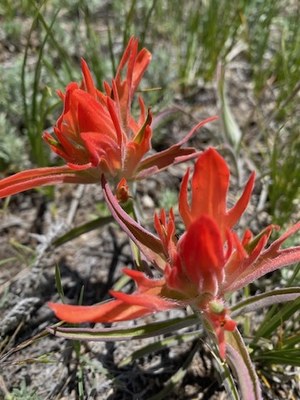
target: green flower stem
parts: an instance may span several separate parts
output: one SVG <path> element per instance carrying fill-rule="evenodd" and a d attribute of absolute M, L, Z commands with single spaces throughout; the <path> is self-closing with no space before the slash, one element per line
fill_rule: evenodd
<path fill-rule="evenodd" d="M 213 344 L 213 348 L 210 348 L 210 350 L 215 359 L 216 363 L 216 367 L 221 378 L 226 391 L 228 395 L 228 399 L 233 400 L 238 400 L 240 399 L 237 388 L 227 362 L 221 359 L 218 354 L 218 350 L 216 341 L 216 337 L 214 333 L 213 329 L 209 321 L 204 316 L 199 309 L 194 308 L 193 311 L 197 316 L 205 331 L 207 335 L 210 339 Z"/>
<path fill-rule="evenodd" d="M 136 200 L 136 182 L 129 182 L 129 188 L 130 198 L 122 207 L 136 222 L 140 223 L 142 219 L 141 215 L 142 215 L 141 209 L 139 204 Z M 145 263 L 143 260 L 140 249 L 138 247 L 130 238 L 130 244 L 132 256 L 135 263 L 135 267 L 140 271 L 145 271 L 146 267 Z M 151 275 L 151 271 L 147 271 L 150 275 Z"/>

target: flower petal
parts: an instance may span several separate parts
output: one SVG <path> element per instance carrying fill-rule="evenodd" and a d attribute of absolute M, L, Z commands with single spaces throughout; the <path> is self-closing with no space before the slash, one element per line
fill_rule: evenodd
<path fill-rule="evenodd" d="M 201 216 L 189 226 L 188 230 L 181 238 L 178 243 L 178 251 L 183 270 L 190 281 L 197 287 L 199 294 L 206 293 L 210 293 L 216 295 L 219 285 L 224 280 L 224 271 L 225 259 L 223 249 L 223 245 L 220 231 L 215 221 L 211 218 L 207 216 Z"/>
<path fill-rule="evenodd" d="M 121 301 L 127 304 L 132 306 L 134 305 L 144 307 L 148 309 L 150 313 L 169 310 L 169 309 L 181 307 L 174 301 L 168 300 L 158 295 L 160 290 L 157 290 L 157 294 L 140 293 L 126 294 L 126 293 L 110 291 L 110 294 L 116 298 L 116 299 Z"/>
<path fill-rule="evenodd" d="M 182 181 L 179 198 L 179 211 L 187 229 L 194 220 L 202 215 L 206 215 L 212 217 L 218 225 L 222 236 L 223 242 L 225 242 L 227 230 L 232 228 L 241 216 L 245 209 L 250 199 L 254 183 L 254 174 L 252 174 L 246 186 L 242 195 L 236 204 L 231 210 L 227 211 L 227 194 L 229 186 L 230 171 L 224 158 L 213 148 L 209 148 L 198 157 L 195 165 L 191 183 L 192 189 L 191 200 L 190 205 L 188 199 L 188 186 L 189 172 L 187 172 Z"/>
<path fill-rule="evenodd" d="M 82 71 L 83 79 L 82 85 L 84 90 L 88 93 L 95 98 L 96 98 L 97 94 L 97 90 L 94 84 L 94 82 L 91 73 L 87 64 L 85 60 L 83 59 L 81 59 L 81 67 Z"/>
<path fill-rule="evenodd" d="M 183 220 L 186 227 L 190 226 L 192 222 L 193 218 L 192 219 L 191 209 L 188 200 L 188 186 L 190 170 L 188 168 L 182 180 L 180 188 L 179 199 L 179 210 L 182 220 Z"/>
<path fill-rule="evenodd" d="M 250 283 L 266 274 L 274 271 L 280 268 L 300 262 L 300 246 L 293 247 L 284 249 L 280 249 L 281 244 L 287 239 L 298 231 L 300 230 L 300 222 L 298 222 L 266 249 L 262 251 L 260 256 L 256 260 L 255 262 L 247 264 L 247 267 L 234 279 L 230 280 L 228 286 L 226 286 L 226 291 L 234 291 L 246 286 Z"/>
<path fill-rule="evenodd" d="M 193 158 L 197 157 L 199 154 L 195 149 L 190 147 L 186 148 L 180 148 L 193 136 L 194 136 L 198 129 L 204 126 L 204 125 L 217 119 L 218 118 L 214 116 L 206 119 L 200 122 L 180 141 L 167 149 L 160 152 L 156 154 L 146 158 L 140 163 L 138 170 L 139 171 L 138 178 L 141 178 L 153 174 L 166 168 L 170 165 L 186 161 Z"/>
<path fill-rule="evenodd" d="M 129 131 L 130 119 L 130 109 L 134 94 L 151 60 L 151 54 L 147 49 L 143 49 L 138 53 L 138 43 L 137 38 L 131 37 L 120 62 L 117 71 L 115 80 L 113 82 L 112 87 L 113 97 L 116 102 L 118 107 L 123 129 L 127 132 Z M 125 71 L 126 65 L 128 70 Z M 121 76 L 125 74 L 125 78 Z"/>
<path fill-rule="evenodd" d="M 223 234 L 225 234 L 224 230 L 225 226 L 224 219 L 226 211 L 226 202 L 230 173 L 227 165 L 225 161 L 217 151 L 212 148 L 210 148 L 202 153 L 196 162 L 194 172 L 192 179 L 192 190 L 191 213 L 193 220 L 202 215 L 207 215 L 212 217 L 216 222 L 220 228 Z"/>
<path fill-rule="evenodd" d="M 152 313 L 152 311 L 147 308 L 137 305 L 129 305 L 120 300 L 113 300 L 95 305 L 89 306 L 69 305 L 49 302 L 48 305 L 54 312 L 57 318 L 69 323 L 88 323 L 86 322 L 95 323 L 99 322 L 106 323 L 110 323 L 114 322 L 132 320 Z"/>
<path fill-rule="evenodd" d="M 232 227 L 237 223 L 241 216 L 244 212 L 250 200 L 251 195 L 253 190 L 255 178 L 255 173 L 253 172 L 250 177 L 247 183 L 241 196 L 235 205 L 228 212 L 225 219 L 226 221 L 226 226 L 231 228 Z"/>
<path fill-rule="evenodd" d="M 149 291 L 149 289 L 154 289 L 159 287 L 159 288 L 163 287 L 165 283 L 165 279 L 151 279 L 144 274 L 146 273 L 143 272 L 127 268 L 123 268 L 122 272 L 134 280 L 138 288 L 138 291 L 141 292 Z"/>
<path fill-rule="evenodd" d="M 0 180 L 0 198 L 2 198 L 34 188 L 46 185 L 53 185 L 61 183 L 94 183 L 95 181 L 92 175 L 86 174 L 85 171 L 76 171 L 67 166 L 63 166 L 61 167 L 50 167 L 27 170 L 17 173 L 4 179 Z"/>

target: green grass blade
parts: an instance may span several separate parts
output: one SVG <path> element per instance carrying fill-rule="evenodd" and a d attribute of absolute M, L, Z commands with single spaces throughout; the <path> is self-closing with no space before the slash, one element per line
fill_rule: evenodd
<path fill-rule="evenodd" d="M 253 359 L 255 361 L 261 362 L 265 365 L 275 364 L 280 365 L 290 365 L 296 367 L 300 367 L 300 355 L 299 346 L 294 348 L 290 349 L 283 348 L 285 349 L 275 350 L 261 351 L 257 354 L 254 354 Z M 298 335 L 298 346 L 300 341 L 300 337 Z"/>
<path fill-rule="evenodd" d="M 273 332 L 292 316 L 294 314 L 299 311 L 300 305 L 300 296 L 295 300 L 289 302 L 283 306 L 277 308 L 276 313 L 272 310 L 274 314 L 271 318 L 267 314 L 259 328 L 257 330 L 251 345 L 255 345 L 262 336 L 267 338 L 272 336 Z"/>
<path fill-rule="evenodd" d="M 95 229 L 100 228 L 104 226 L 113 221 L 113 217 L 111 216 L 106 216 L 104 217 L 99 217 L 93 220 L 74 228 L 69 231 L 63 235 L 53 241 L 53 245 L 54 247 L 58 247 L 82 235 Z"/>
<path fill-rule="evenodd" d="M 56 288 L 60 298 L 63 303 L 64 303 L 64 292 L 61 279 L 61 275 L 59 266 L 56 263 L 55 268 L 55 278 Z"/>

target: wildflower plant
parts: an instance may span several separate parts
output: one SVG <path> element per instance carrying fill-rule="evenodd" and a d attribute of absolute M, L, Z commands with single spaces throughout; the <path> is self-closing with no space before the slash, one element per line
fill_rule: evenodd
<path fill-rule="evenodd" d="M 151 54 L 146 48 L 138 52 L 138 43 L 135 38 L 131 38 L 121 60 L 115 77 L 110 85 L 104 81 L 105 93 L 95 87 L 91 73 L 85 61 L 82 59 L 82 84 L 73 82 L 68 85 L 65 93 L 57 92 L 63 103 L 63 111 L 54 128 L 54 133 L 45 132 L 43 136 L 50 148 L 64 160 L 67 165 L 55 167 L 38 168 L 21 172 L 0 181 L 0 198 L 43 185 L 63 183 L 99 183 L 103 174 L 118 183 L 121 179 L 132 180 L 144 178 L 166 168 L 172 164 L 185 161 L 198 155 L 195 149 L 190 147 L 182 147 L 195 133 L 202 125 L 216 118 L 210 118 L 199 123 L 178 143 L 159 153 L 144 157 L 151 148 L 152 131 L 151 127 L 152 115 L 150 109 L 146 109 L 143 99 L 139 97 L 140 113 L 138 119 L 134 119 L 131 110 L 133 98 L 142 77 L 151 60 Z"/>
<path fill-rule="evenodd" d="M 110 290 L 111 300 L 91 306 L 49 303 L 50 307 L 59 319 L 71 324 L 92 323 L 112 323 L 137 319 L 158 312 L 179 308 L 188 308 L 192 314 L 184 319 L 142 326 L 143 335 L 155 335 L 201 322 L 216 346 L 221 365 L 227 369 L 228 390 L 233 398 L 238 398 L 238 392 L 229 372 L 227 363 L 238 380 L 238 387 L 243 399 L 262 399 L 260 384 L 247 348 L 239 331 L 237 316 L 243 312 L 299 298 L 300 288 L 282 288 L 249 298 L 246 306 L 243 301 L 234 305 L 234 312 L 231 311 L 230 298 L 233 293 L 268 273 L 300 261 L 300 246 L 285 248 L 283 243 L 300 229 L 300 221 L 291 227 L 276 240 L 269 245 L 270 234 L 279 227 L 272 225 L 268 226 L 255 236 L 248 228 L 242 235 L 238 235 L 235 228 L 250 201 L 255 179 L 254 172 L 249 178 L 240 197 L 232 208 L 226 208 L 230 179 L 230 170 L 225 160 L 212 146 L 201 153 L 192 147 L 183 147 L 201 126 L 215 118 L 210 118 L 198 124 L 178 143 L 154 155 L 146 155 L 151 148 L 152 126 L 152 113 L 145 105 L 143 99 L 139 97 L 139 115 L 135 119 L 132 114 L 132 104 L 136 90 L 151 60 L 151 53 L 145 49 L 138 51 L 138 43 L 135 38 L 131 38 L 118 67 L 116 75 L 110 84 L 104 82 L 104 93 L 95 87 L 91 73 L 86 63 L 82 61 L 82 84 L 71 82 L 64 93 L 59 93 L 64 107 L 52 134 L 46 132 L 43 137 L 52 150 L 65 161 L 65 166 L 40 168 L 21 172 L 0 181 L 0 198 L 43 185 L 63 183 L 97 183 L 102 186 L 104 197 L 114 219 L 127 234 L 138 250 L 138 254 L 135 258 L 138 269 L 123 268 L 123 273 L 135 282 L 136 289 L 131 293 Z M 182 180 L 178 200 L 178 209 L 185 230 L 179 237 L 173 210 L 162 210 L 154 215 L 153 222 L 156 235 L 146 229 L 123 204 L 136 202 L 131 192 L 132 183 L 158 172 L 173 164 L 195 158 L 193 173 L 188 168 Z M 113 328 L 102 329 L 74 327 L 49 327 L 51 332 L 59 336 L 85 340 L 114 340 L 116 336 Z M 126 337 L 129 330 L 123 330 L 122 338 Z"/>

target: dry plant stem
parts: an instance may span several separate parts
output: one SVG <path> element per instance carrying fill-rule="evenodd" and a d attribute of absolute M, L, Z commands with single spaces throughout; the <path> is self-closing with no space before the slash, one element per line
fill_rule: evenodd
<path fill-rule="evenodd" d="M 44 329 L 39 333 L 28 339 L 22 342 L 7 352 L 6 353 L 2 352 L 0 356 L 0 362 L 1 364 L 5 363 L 8 358 L 13 354 L 24 349 L 25 348 L 31 345 L 32 343 L 37 341 L 49 335 L 48 331 Z M 60 322 L 54 325 L 57 327 L 63 325 L 63 322 Z"/>
<path fill-rule="evenodd" d="M 83 195 L 86 188 L 86 186 L 82 184 L 80 185 L 79 185 L 75 192 L 75 194 L 70 205 L 69 212 L 67 217 L 67 221 L 66 221 L 68 226 L 72 226 L 71 225 L 75 216 L 80 203 L 80 201 Z"/>
<path fill-rule="evenodd" d="M 2 376 L 0 374 L 0 391 L 2 391 L 6 398 L 7 397 L 10 395 L 10 394 L 8 390 L 4 380 Z"/>

